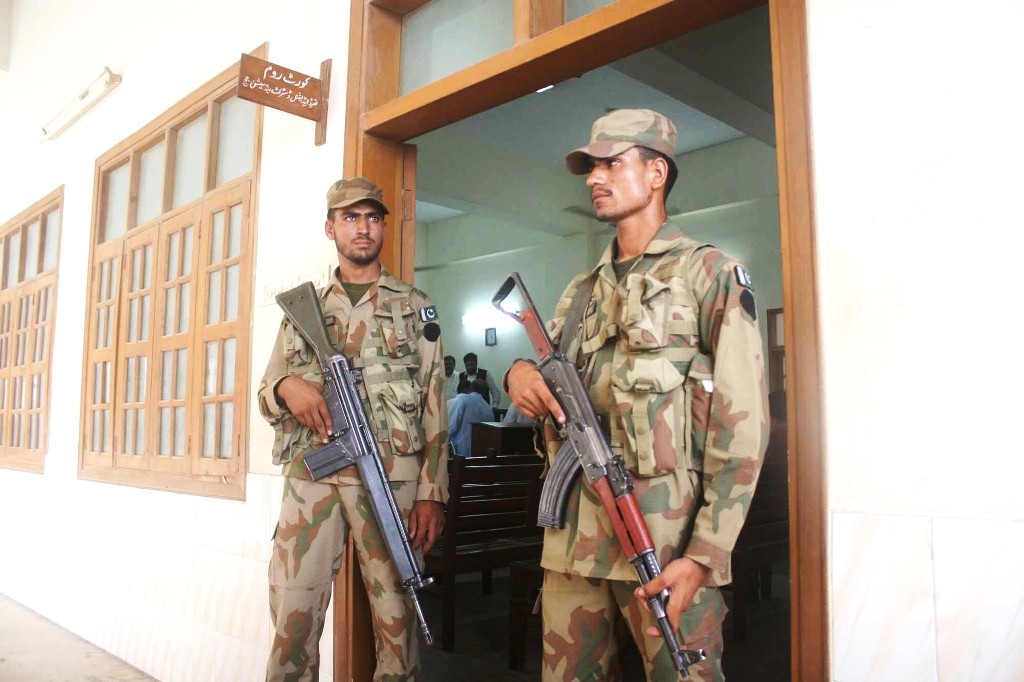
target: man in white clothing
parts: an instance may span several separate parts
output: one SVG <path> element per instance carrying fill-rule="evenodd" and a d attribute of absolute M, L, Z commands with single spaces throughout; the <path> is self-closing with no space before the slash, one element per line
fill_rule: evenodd
<path fill-rule="evenodd" d="M 444 395 L 447 400 L 454 399 L 458 394 L 457 390 L 459 379 L 459 375 L 454 372 L 456 364 L 454 356 L 448 355 L 443 358 L 444 365 L 445 379 Z"/>

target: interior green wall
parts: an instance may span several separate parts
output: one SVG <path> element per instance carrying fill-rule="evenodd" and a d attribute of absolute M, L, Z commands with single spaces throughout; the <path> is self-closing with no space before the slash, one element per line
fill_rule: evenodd
<path fill-rule="evenodd" d="M 423 182 L 429 187 L 456 190 L 469 213 L 418 227 L 416 284 L 433 298 L 438 307 L 446 353 L 455 355 L 460 369 L 465 352 L 477 352 L 480 366 L 501 375 L 517 357 L 533 357 L 533 351 L 520 325 L 497 314 L 494 319 L 499 345 L 484 346 L 484 326 L 463 326 L 462 319 L 466 313 L 487 309 L 497 288 L 511 270 L 520 272 L 542 316 L 550 317 L 560 294 L 573 276 L 595 263 L 614 235 L 613 228 L 574 216 L 574 234 L 559 236 L 536 228 L 529 217 L 513 215 L 517 189 L 519 203 L 558 206 L 578 202 L 582 185 L 545 183 L 545 191 L 535 196 L 510 179 L 511 164 L 481 165 L 455 183 L 454 175 L 466 172 L 464 165 L 455 166 L 449 174 L 441 163 L 432 162 Z M 671 219 L 692 237 L 709 242 L 746 263 L 755 284 L 763 336 L 767 334 L 765 308 L 782 307 L 779 214 L 774 149 L 748 137 L 678 156 L 679 178 L 667 204 L 677 215 Z M 552 172 L 544 167 L 531 175 L 533 183 Z M 572 194 L 559 201 L 556 195 L 560 186 Z M 516 176 L 527 177 L 526 168 L 515 168 Z"/>

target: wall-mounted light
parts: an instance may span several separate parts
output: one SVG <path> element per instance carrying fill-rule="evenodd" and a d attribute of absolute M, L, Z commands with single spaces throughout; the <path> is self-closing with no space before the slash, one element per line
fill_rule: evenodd
<path fill-rule="evenodd" d="M 122 81 L 121 76 L 113 73 L 108 67 L 104 67 L 104 71 L 64 109 L 42 127 L 43 137 L 40 141 L 54 139 L 81 117 L 87 111 Z"/>
<path fill-rule="evenodd" d="M 462 325 L 472 331 L 477 331 L 484 330 L 488 328 L 506 328 L 515 325 L 514 321 L 499 312 L 489 305 L 485 308 L 480 308 L 472 309 L 462 316 Z"/>

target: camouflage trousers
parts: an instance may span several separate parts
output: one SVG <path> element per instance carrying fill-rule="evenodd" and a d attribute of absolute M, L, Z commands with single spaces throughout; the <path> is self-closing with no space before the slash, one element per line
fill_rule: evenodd
<path fill-rule="evenodd" d="M 673 668 L 669 653 L 660 637 L 651 637 L 646 634 L 647 627 L 656 627 L 656 622 L 632 594 L 640 583 L 582 577 L 548 570 L 545 574 L 541 601 L 543 621 L 543 682 L 622 682 L 618 634 L 624 626 L 632 636 L 643 659 L 648 682 L 680 681 L 681 675 Z M 684 649 L 706 648 L 708 660 L 689 667 L 692 682 L 724 682 L 721 661 L 723 645 L 721 626 L 727 611 L 719 588 L 703 587 L 698 589 L 693 602 L 682 616 L 679 641 Z"/>
<path fill-rule="evenodd" d="M 323 631 L 334 579 L 341 567 L 347 534 L 351 530 L 372 614 L 377 660 L 374 682 L 404 682 L 419 678 L 418 642 L 411 602 L 406 597 L 362 486 L 341 486 L 286 477 L 281 513 L 274 541 L 269 570 L 270 604 L 275 633 L 268 665 L 267 682 L 315 682 L 320 675 L 319 641 Z M 414 501 L 416 482 L 392 482 L 392 488 L 396 503 L 406 523 Z"/>

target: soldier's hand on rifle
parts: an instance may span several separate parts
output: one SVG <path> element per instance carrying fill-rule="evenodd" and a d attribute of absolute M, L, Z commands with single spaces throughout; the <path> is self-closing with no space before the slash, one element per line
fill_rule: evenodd
<path fill-rule="evenodd" d="M 509 397 L 520 412 L 530 418 L 536 419 L 550 413 L 556 418 L 559 423 L 564 424 L 565 418 L 563 411 L 548 387 L 543 377 L 535 364 L 527 361 L 517 361 L 512 366 L 508 374 Z"/>
<path fill-rule="evenodd" d="M 284 402 L 286 407 L 302 425 L 315 431 L 325 444 L 329 441 L 328 437 L 331 433 L 332 423 L 329 411 L 322 393 L 323 389 L 320 384 L 306 380 L 296 375 L 291 375 L 279 382 L 275 390 L 276 395 Z"/>
<path fill-rule="evenodd" d="M 444 524 L 444 508 L 441 502 L 422 500 L 417 500 L 414 505 L 409 520 L 409 538 L 413 551 L 422 547 L 424 553 L 429 551 L 442 531 Z"/>
<path fill-rule="evenodd" d="M 661 574 L 645 585 L 641 585 L 634 593 L 644 608 L 651 613 L 646 600 L 667 588 L 670 592 L 666 612 L 673 630 L 678 631 L 682 613 L 689 607 L 698 588 L 703 584 L 709 569 L 687 557 L 682 557 L 667 564 Z M 660 637 L 660 632 L 656 626 L 647 628 L 647 634 L 652 637 Z"/>

